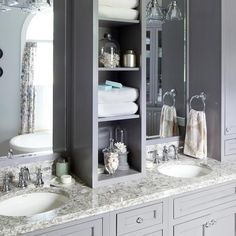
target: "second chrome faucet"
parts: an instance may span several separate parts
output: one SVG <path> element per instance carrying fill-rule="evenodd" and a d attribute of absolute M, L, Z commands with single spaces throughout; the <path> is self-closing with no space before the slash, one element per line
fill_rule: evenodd
<path fill-rule="evenodd" d="M 170 160 L 168 159 L 178 160 L 179 158 L 179 150 L 183 148 L 182 147 L 178 147 L 173 144 L 169 146 L 164 145 L 166 146 L 163 147 L 162 153 L 163 154 L 159 156 L 158 152 L 159 151 L 155 150 L 148 153 L 152 153 L 153 157 L 153 163 L 158 164 L 162 162 L 166 162 Z"/>

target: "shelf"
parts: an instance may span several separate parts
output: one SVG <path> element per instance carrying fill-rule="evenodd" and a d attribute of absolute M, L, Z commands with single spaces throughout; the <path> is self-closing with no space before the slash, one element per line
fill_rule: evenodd
<path fill-rule="evenodd" d="M 141 70 L 137 67 L 133 68 L 120 67 L 114 68 L 109 68 L 99 67 L 99 69 L 97 70 L 102 71 L 138 71 Z"/>
<path fill-rule="evenodd" d="M 102 118 L 98 118 L 98 122 L 103 122 L 114 121 L 123 120 L 136 119 L 140 118 L 140 115 L 134 114 L 136 115 L 121 116 L 110 117 Z"/>
<path fill-rule="evenodd" d="M 99 174 L 98 177 L 98 181 L 106 181 L 122 178 L 127 177 L 125 178 L 129 177 L 128 178 L 133 175 L 138 175 L 141 173 L 133 169 L 129 169 L 131 170 L 125 170 L 127 171 L 122 170 L 121 172 L 121 170 L 117 170 L 114 175 L 103 174 Z"/>
<path fill-rule="evenodd" d="M 129 25 L 138 24 L 141 22 L 138 20 L 126 20 L 110 18 L 100 18 L 99 21 L 99 26 L 102 27 L 120 27 Z"/>

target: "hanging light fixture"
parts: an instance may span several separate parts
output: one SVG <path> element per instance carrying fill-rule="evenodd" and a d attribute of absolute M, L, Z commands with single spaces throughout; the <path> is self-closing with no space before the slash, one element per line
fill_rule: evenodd
<path fill-rule="evenodd" d="M 0 0 L 0 11 L 4 12 L 7 11 L 14 9 L 21 9 L 28 12 L 34 12 L 48 7 L 52 5 L 52 0 Z"/>
<path fill-rule="evenodd" d="M 159 5 L 158 0 L 151 0 L 147 5 L 146 11 L 147 21 L 150 22 L 158 22 L 165 23 L 163 22 L 167 20 L 170 21 L 178 21 L 183 19 L 181 11 L 178 6 L 177 3 L 177 1 L 171 1 L 167 8 L 165 8 Z"/>
<path fill-rule="evenodd" d="M 165 18 L 161 8 L 158 2 L 158 0 L 154 0 L 150 1 L 147 5 L 146 14 L 147 12 L 147 18 L 149 22 L 161 21 L 165 20 L 163 19 Z"/>

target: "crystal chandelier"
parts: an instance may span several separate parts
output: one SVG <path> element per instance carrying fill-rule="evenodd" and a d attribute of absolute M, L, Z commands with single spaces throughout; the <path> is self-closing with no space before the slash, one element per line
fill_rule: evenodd
<path fill-rule="evenodd" d="M 151 0 L 147 5 L 146 13 L 148 22 L 165 22 L 166 20 L 171 21 L 178 21 L 183 19 L 181 11 L 178 6 L 177 3 L 177 1 L 171 1 L 167 8 L 161 7 L 158 2 L 158 0 Z"/>
<path fill-rule="evenodd" d="M 50 7 L 52 4 L 52 0 L 0 0 L 0 12 L 4 12 L 7 11 L 14 9 L 21 9 L 25 11 L 30 12 L 41 10 L 45 8 Z"/>

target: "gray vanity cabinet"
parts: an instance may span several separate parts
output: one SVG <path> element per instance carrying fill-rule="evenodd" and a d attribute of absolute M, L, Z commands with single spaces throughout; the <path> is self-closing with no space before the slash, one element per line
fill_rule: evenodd
<path fill-rule="evenodd" d="M 38 231 L 25 235 L 30 236 L 90 236 L 236 236 L 236 229 L 235 225 L 236 215 L 236 181 L 230 183 L 217 185 L 203 189 L 178 195 L 160 200 L 142 204 L 118 210 L 105 214 L 87 218 L 58 226 L 53 227 L 40 231 Z"/>
<path fill-rule="evenodd" d="M 236 204 L 235 183 L 231 184 L 223 185 L 216 187 L 210 188 L 206 190 L 200 191 L 196 191 L 190 194 L 185 195 L 181 195 L 178 197 L 173 199 L 173 234 L 170 233 L 171 236 L 188 236 L 192 235 L 197 236 L 236 236 L 235 225 Z"/>
<path fill-rule="evenodd" d="M 192 235 L 197 236 L 235 236 L 235 214 L 231 211 L 227 210 L 225 211 L 221 211 L 214 214 L 201 217 L 181 224 L 174 226 L 174 232 L 173 236 L 188 236 Z"/>
<path fill-rule="evenodd" d="M 41 230 L 26 234 L 26 236 L 109 236 L 109 217 L 106 215 L 99 215 L 101 216 L 87 218 L 83 220 L 75 221 L 61 225 L 52 227 L 42 230 Z"/>
<path fill-rule="evenodd" d="M 174 232 L 173 236 L 191 236 L 189 235 L 198 236 L 206 236 L 204 233 L 205 228 L 204 225 L 207 221 L 208 217 L 206 216 L 204 217 L 203 217 L 184 223 L 174 226 Z"/>
<path fill-rule="evenodd" d="M 69 227 L 65 227 L 65 228 L 49 232 L 48 232 L 44 234 L 40 234 L 40 235 L 45 236 L 102 236 L 102 221 L 100 220 L 95 220 L 97 221 L 93 221 L 77 225 Z"/>
<path fill-rule="evenodd" d="M 197 94 L 203 91 L 207 94 L 206 112 L 208 131 L 208 156 L 220 160 L 236 160 L 236 108 L 235 104 L 236 98 L 236 63 L 236 29 L 235 25 L 236 13 L 236 0 L 208 0 L 204 1 L 194 0 L 190 0 L 189 4 L 189 88 L 190 96 Z"/>

